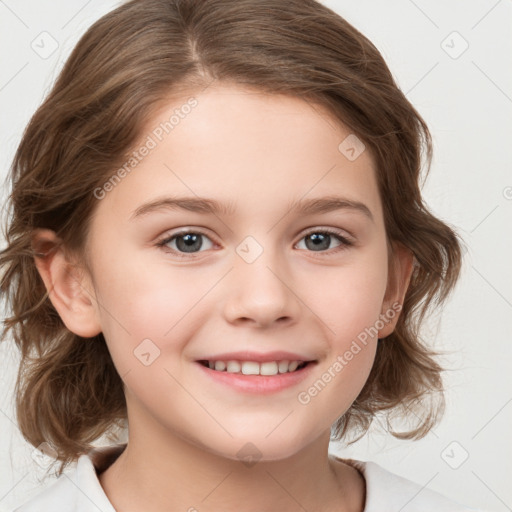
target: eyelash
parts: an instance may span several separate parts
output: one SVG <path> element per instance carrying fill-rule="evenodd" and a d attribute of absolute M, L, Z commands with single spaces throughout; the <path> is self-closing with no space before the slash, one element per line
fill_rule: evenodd
<path fill-rule="evenodd" d="M 354 245 L 353 242 L 336 230 L 328 229 L 315 229 L 317 230 L 312 230 L 304 234 L 300 241 L 310 235 L 315 234 L 332 235 L 342 244 L 332 250 L 324 251 L 318 251 L 320 253 L 327 253 L 327 257 L 339 252 L 345 250 Z M 185 236 L 189 234 L 195 234 L 210 238 L 200 230 L 189 230 L 187 231 L 182 231 L 171 236 L 168 236 L 156 243 L 156 246 L 163 249 L 167 253 L 171 253 L 177 255 L 177 257 L 185 259 L 194 257 L 194 255 L 205 251 L 200 251 L 196 253 L 189 253 L 190 255 L 166 247 L 166 245 L 173 241 L 174 239 Z M 314 253 L 317 251 L 306 251 Z"/>

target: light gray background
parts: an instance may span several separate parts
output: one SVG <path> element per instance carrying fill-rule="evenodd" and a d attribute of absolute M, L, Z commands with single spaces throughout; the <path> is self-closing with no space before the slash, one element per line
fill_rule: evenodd
<path fill-rule="evenodd" d="M 435 160 L 423 193 L 432 211 L 457 229 L 468 245 L 462 279 L 448 304 L 429 323 L 424 333 L 436 348 L 453 352 L 443 362 L 453 370 L 445 375 L 448 408 L 443 422 L 421 441 L 398 441 L 379 429 L 349 448 L 334 444 L 330 450 L 345 457 L 374 461 L 394 472 L 469 505 L 495 512 L 512 510 L 512 443 L 510 433 L 512 414 L 512 325 L 512 246 L 511 237 L 512 203 L 511 140 L 512 130 L 512 40 L 511 36 L 512 4 L 511 0 L 433 1 L 422 0 L 358 1 L 331 0 L 323 1 L 368 36 L 381 51 L 401 87 L 428 123 L 434 136 Z M 27 121 L 45 96 L 73 45 L 93 21 L 113 8 L 117 2 L 92 0 L 74 1 L 0 0 L 0 110 L 0 172 L 3 179 Z M 44 472 L 31 458 L 32 447 L 24 442 L 15 424 L 12 397 L 17 357 L 10 342 L 0 344 L 0 511 L 9 510 L 52 483 L 52 477 L 43 480 Z M 50 56 L 52 46 L 59 46 Z"/>

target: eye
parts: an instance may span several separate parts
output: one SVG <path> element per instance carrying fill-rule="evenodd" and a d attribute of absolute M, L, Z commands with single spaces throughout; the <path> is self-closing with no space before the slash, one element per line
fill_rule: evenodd
<path fill-rule="evenodd" d="M 160 241 L 155 244 L 159 247 L 163 247 L 166 252 L 171 252 L 175 253 L 180 257 L 188 257 L 184 254 L 193 254 L 200 251 L 200 249 L 212 249 L 213 244 L 209 238 L 204 233 L 197 231 L 182 231 L 182 232 L 175 234 Z M 209 241 L 205 248 L 202 240 L 203 238 Z"/>
<path fill-rule="evenodd" d="M 337 231 L 326 229 L 311 231 L 304 236 L 301 240 L 305 240 L 305 247 L 313 252 L 325 252 L 324 249 L 328 249 L 333 239 L 338 241 L 338 244 L 333 252 L 335 253 L 353 245 L 354 243 Z"/>
<path fill-rule="evenodd" d="M 201 252 L 201 249 L 206 250 L 213 248 L 213 243 L 207 235 L 199 231 L 184 230 L 171 236 L 168 236 L 156 243 L 156 246 L 163 248 L 165 252 L 172 253 L 181 258 L 186 258 L 189 253 L 190 255 Z M 326 252 L 333 240 L 339 243 L 331 253 L 336 253 L 353 245 L 353 242 L 339 232 L 334 230 L 326 229 L 317 229 L 306 234 L 300 241 L 305 240 L 305 247 L 311 252 Z M 204 238 L 208 241 L 206 245 L 202 242 Z"/>

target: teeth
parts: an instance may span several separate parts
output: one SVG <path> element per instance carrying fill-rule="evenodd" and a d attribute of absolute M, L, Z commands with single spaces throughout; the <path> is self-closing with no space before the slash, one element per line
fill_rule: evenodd
<path fill-rule="evenodd" d="M 228 361 L 227 366 L 227 372 L 232 373 L 239 373 L 241 369 L 241 366 L 239 362 L 237 361 Z"/>
<path fill-rule="evenodd" d="M 295 371 L 297 368 L 299 364 L 299 361 L 292 361 L 289 365 L 288 371 L 291 372 Z"/>
<path fill-rule="evenodd" d="M 251 362 L 243 361 L 241 367 L 242 374 L 247 375 L 256 375 L 260 373 L 260 365 L 256 362 Z"/>
<path fill-rule="evenodd" d="M 279 373 L 283 373 L 288 372 L 289 362 L 290 361 L 286 360 L 284 361 L 280 361 L 278 367 L 278 369 Z"/>
<path fill-rule="evenodd" d="M 228 361 L 208 361 L 208 367 L 217 371 L 225 371 L 229 373 L 240 373 L 244 375 L 256 375 L 271 376 L 284 373 L 293 372 L 297 370 L 299 366 L 302 367 L 305 365 L 305 361 L 290 361 L 286 360 L 260 363 L 252 361 L 241 361 L 232 360 Z"/>
<path fill-rule="evenodd" d="M 266 363 L 261 363 L 260 368 L 260 372 L 258 372 L 262 375 L 276 375 L 278 372 L 278 366 L 277 362 L 264 362 Z"/>
<path fill-rule="evenodd" d="M 216 361 L 215 364 L 215 370 L 222 371 L 226 369 L 226 364 L 222 361 Z"/>

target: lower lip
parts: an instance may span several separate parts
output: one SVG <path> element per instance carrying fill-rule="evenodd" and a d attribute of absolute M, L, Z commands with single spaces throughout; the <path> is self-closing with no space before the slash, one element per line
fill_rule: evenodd
<path fill-rule="evenodd" d="M 205 366 L 198 362 L 195 362 L 203 372 L 212 379 L 229 386 L 234 389 L 241 392 L 257 394 L 268 394 L 277 392 L 295 386 L 306 378 L 311 372 L 316 364 L 316 362 L 311 362 L 301 369 L 290 373 L 277 374 L 272 376 L 250 375 L 246 375 L 235 373 L 229 373 L 225 371 L 217 371 Z"/>

